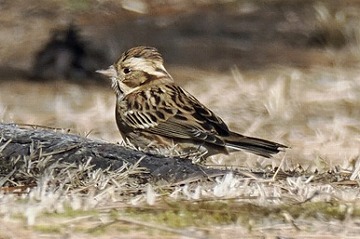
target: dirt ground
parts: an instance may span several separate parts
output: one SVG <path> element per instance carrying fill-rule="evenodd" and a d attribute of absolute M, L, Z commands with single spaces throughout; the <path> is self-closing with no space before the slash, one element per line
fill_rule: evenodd
<path fill-rule="evenodd" d="M 114 121 L 115 97 L 106 79 L 98 78 L 90 80 L 85 77 L 67 79 L 59 72 L 50 79 L 30 79 L 37 54 L 50 38 L 55 29 L 65 29 L 70 23 L 75 24 L 85 45 L 100 56 L 91 58 L 92 65 L 101 68 L 107 67 L 127 48 L 138 45 L 156 46 L 164 56 L 165 66 L 177 82 L 225 120 L 232 130 L 248 135 L 264 138 L 288 145 L 290 149 L 273 159 L 266 159 L 240 152 L 229 156 L 220 155 L 207 160 L 207 165 L 259 170 L 278 167 L 286 172 L 303 170 L 306 175 L 314 173 L 313 177 L 289 177 L 281 180 L 241 179 L 229 177 L 201 185 L 182 185 L 167 191 L 158 185 L 145 186 L 139 195 L 127 195 L 113 185 L 100 193 L 52 192 L 38 188 L 21 197 L 0 193 L 0 238 L 61 238 L 95 238 L 175 238 L 228 238 L 236 234 L 240 238 L 357 238 L 359 230 L 359 197 L 360 67 L 360 32 L 358 28 L 360 21 L 360 1 L 314 1 L 310 0 L 232 1 L 94 1 L 29 0 L 26 5 L 20 0 L 0 1 L 0 121 L 6 123 L 34 124 L 67 129 L 74 133 L 114 143 L 122 141 Z M 244 216 L 216 214 L 206 217 L 199 213 L 207 210 L 221 212 L 222 206 Z M 339 177 L 337 182 L 315 179 L 317 173 L 334 173 Z M 187 206 L 184 210 L 171 205 L 183 203 Z M 58 204 L 48 203 L 55 198 L 62 198 Z M 203 201 L 215 202 L 210 206 Z M 197 212 L 194 203 L 201 209 Z"/>

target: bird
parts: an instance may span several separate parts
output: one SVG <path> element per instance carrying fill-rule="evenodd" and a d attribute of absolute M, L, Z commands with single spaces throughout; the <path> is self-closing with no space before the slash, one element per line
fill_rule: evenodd
<path fill-rule="evenodd" d="M 107 69 L 96 71 L 111 79 L 116 98 L 115 116 L 117 125 L 125 143 L 147 153 L 156 154 L 164 154 L 168 156 L 197 159 L 195 162 L 217 154 L 227 154 L 237 151 L 246 151 L 267 158 L 271 157 L 287 148 L 285 145 L 267 140 L 243 135 L 230 130 L 223 120 L 188 92 L 176 84 L 171 76 L 165 68 L 163 57 L 156 48 L 147 46 L 138 46 L 125 51 L 116 62 Z"/>

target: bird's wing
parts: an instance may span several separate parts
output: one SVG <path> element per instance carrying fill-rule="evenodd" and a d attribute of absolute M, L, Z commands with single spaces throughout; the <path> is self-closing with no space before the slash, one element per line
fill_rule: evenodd
<path fill-rule="evenodd" d="M 164 136 L 183 139 L 193 139 L 222 146 L 226 145 L 221 136 L 228 136 L 230 132 L 225 123 L 211 111 L 203 105 L 191 95 L 179 87 L 174 85 L 160 86 L 162 87 L 153 87 L 147 92 L 135 92 L 129 95 L 125 98 L 128 106 L 121 118 L 126 124 L 134 129 L 142 130 Z"/>

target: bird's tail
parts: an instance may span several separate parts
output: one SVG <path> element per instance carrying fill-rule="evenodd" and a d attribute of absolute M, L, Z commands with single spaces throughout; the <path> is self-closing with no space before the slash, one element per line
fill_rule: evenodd
<path fill-rule="evenodd" d="M 244 150 L 267 158 L 271 158 L 273 155 L 278 153 L 288 147 L 284 145 L 266 140 L 262 139 L 244 136 L 233 132 L 232 131 L 230 136 L 225 138 L 225 141 L 227 149 L 231 151 L 238 150 Z"/>

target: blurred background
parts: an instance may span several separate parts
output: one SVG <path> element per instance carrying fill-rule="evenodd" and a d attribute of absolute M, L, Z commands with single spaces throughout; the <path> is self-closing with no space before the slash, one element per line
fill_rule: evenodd
<path fill-rule="evenodd" d="M 284 143 L 292 147 L 286 155 L 287 159 L 285 167 L 291 168 L 301 166 L 308 169 L 327 170 L 339 165 L 343 168 L 351 168 L 359 156 L 360 82 L 359 76 L 360 48 L 360 0 L 335 1 L 297 0 L 208 0 L 199 1 L 191 0 L 175 1 L 123 0 L 26 0 L 0 0 L 0 120 L 4 123 L 12 122 L 70 129 L 74 133 L 111 142 L 122 141 L 115 125 L 114 115 L 115 97 L 110 87 L 110 82 L 96 74 L 94 70 L 106 68 L 116 60 L 124 50 L 137 45 L 150 45 L 158 48 L 165 60 L 165 66 L 179 84 L 189 91 L 223 118 L 233 130 L 250 135 Z M 215 163 L 241 164 L 247 166 L 277 166 L 280 161 L 272 161 L 240 153 L 230 157 L 218 156 Z"/>
<path fill-rule="evenodd" d="M 105 66 L 111 63 L 127 48 L 137 45 L 151 45 L 159 48 L 164 55 L 168 64 L 173 64 L 224 71 L 228 70 L 230 66 L 236 65 L 243 69 L 257 69 L 276 64 L 304 67 L 308 67 L 315 64 L 320 65 L 335 64 L 334 59 L 321 53 L 325 48 L 342 49 L 358 42 L 359 1 L 355 0 L 344 1 L 280 0 L 242 0 L 226 1 L 222 0 L 196 1 L 188 0 L 178 1 L 166 0 L 160 1 L 138 0 L 131 1 L 99 0 L 29 0 L 26 5 L 21 1 L 12 1 L 2 0 L 0 4 L 1 18 L 1 56 L 0 63 L 2 68 L 12 69 L 31 70 L 37 55 L 50 42 L 60 48 L 60 42 L 65 43 L 70 48 L 78 44 L 85 52 L 76 52 L 87 56 L 84 64 L 86 68 Z M 341 63 L 345 64 L 356 63 L 353 59 L 346 59 Z"/>

